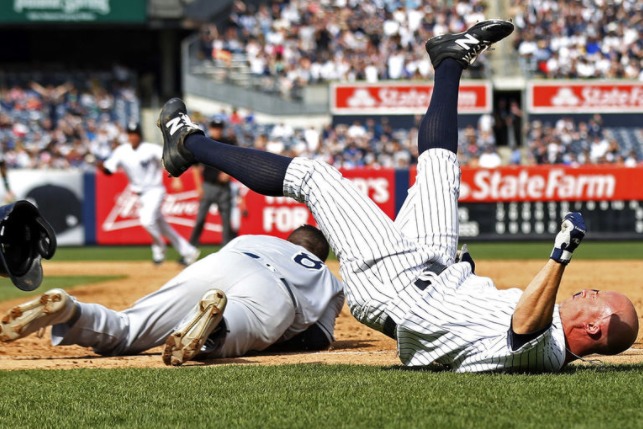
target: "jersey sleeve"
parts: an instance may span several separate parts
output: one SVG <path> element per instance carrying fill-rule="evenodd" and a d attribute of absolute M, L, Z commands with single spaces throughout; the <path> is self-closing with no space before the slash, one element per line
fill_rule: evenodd
<path fill-rule="evenodd" d="M 120 155 L 121 151 L 119 151 L 117 147 L 103 163 L 103 167 L 112 173 L 116 172 L 120 164 Z"/>

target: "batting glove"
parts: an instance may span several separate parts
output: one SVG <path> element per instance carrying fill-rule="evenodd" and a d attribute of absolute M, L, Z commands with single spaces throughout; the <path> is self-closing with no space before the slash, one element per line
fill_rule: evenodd
<path fill-rule="evenodd" d="M 466 262 L 470 264 L 472 273 L 475 273 L 475 263 L 468 250 L 467 244 L 463 244 L 460 251 L 459 249 L 456 254 L 455 262 Z"/>
<path fill-rule="evenodd" d="M 556 235 L 555 242 L 550 258 L 559 263 L 566 265 L 570 262 L 573 252 L 580 244 L 586 233 L 586 228 L 584 220 L 580 212 L 571 212 L 566 214 L 561 225 L 561 231 Z"/>

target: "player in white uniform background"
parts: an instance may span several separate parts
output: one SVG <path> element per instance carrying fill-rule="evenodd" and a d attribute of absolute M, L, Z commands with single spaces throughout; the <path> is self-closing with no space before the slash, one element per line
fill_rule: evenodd
<path fill-rule="evenodd" d="M 79 345 L 93 348 L 100 355 L 132 355 L 166 343 L 164 358 L 167 364 L 179 365 L 190 359 L 241 356 L 251 351 L 262 351 L 275 343 L 293 350 L 319 350 L 327 348 L 333 340 L 335 322 L 344 304 L 343 284 L 334 276 L 323 262 L 328 255 L 329 246 L 320 230 L 309 226 L 302 226 L 294 231 L 287 240 L 266 236 L 244 236 L 236 238 L 218 252 L 208 255 L 185 269 L 155 292 L 143 297 L 126 310 L 118 312 L 97 304 L 79 302 L 62 290 L 54 289 L 33 300 L 14 308 L 0 319 L 0 341 L 14 341 L 52 324 L 52 344 L 57 345 Z M 208 332 L 203 332 L 201 322 L 205 317 L 209 323 Z M 179 347 L 178 336 L 189 341 Z M 188 332 L 193 326 L 197 331 Z"/>
<path fill-rule="evenodd" d="M 458 143 L 457 110 L 459 84 L 462 73 L 483 51 L 513 32 L 513 23 L 501 20 L 481 21 L 463 33 L 439 36 L 427 41 L 426 48 L 435 70 L 435 81 L 430 103 L 419 127 L 417 179 L 395 220 L 391 219 L 337 170 L 324 162 L 301 158 L 292 158 L 240 147 L 231 147 L 209 139 L 189 120 L 184 102 L 172 98 L 163 107 L 158 122 L 164 137 L 163 165 L 173 177 L 179 176 L 195 162 L 211 165 L 229 174 L 254 191 L 268 196 L 288 196 L 307 205 L 338 258 L 351 313 L 363 323 L 397 339 L 399 356 L 404 365 L 421 366 L 436 363 L 458 372 L 501 371 L 558 371 L 567 363 L 590 353 L 615 354 L 630 348 L 638 335 L 638 319 L 632 302 L 622 294 L 606 291 L 584 290 L 556 306 L 556 297 L 565 267 L 586 233 L 581 213 L 571 213 L 565 216 L 549 260 L 523 290 L 497 290 L 491 279 L 475 275 L 472 261 L 464 256 L 457 260 L 458 228 L 457 202 L 460 186 L 460 171 L 456 156 Z"/>
<path fill-rule="evenodd" d="M 128 142 L 117 146 L 106 160 L 98 163 L 98 167 L 107 174 L 114 174 L 120 167 L 128 177 L 130 190 L 139 197 L 139 221 L 152 238 L 151 250 L 153 262 L 159 264 L 165 260 L 167 246 L 164 237 L 166 237 L 181 256 L 180 262 L 185 265 L 189 265 L 198 259 L 200 251 L 174 230 L 164 217 L 161 209 L 166 193 L 163 181 L 161 163 L 162 149 L 159 145 L 142 141 L 140 125 L 136 123 L 130 123 L 127 128 Z"/>

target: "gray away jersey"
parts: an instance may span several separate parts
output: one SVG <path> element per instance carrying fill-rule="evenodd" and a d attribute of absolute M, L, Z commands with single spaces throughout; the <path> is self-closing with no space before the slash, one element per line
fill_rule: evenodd
<path fill-rule="evenodd" d="M 269 236 L 241 236 L 236 238 L 223 248 L 222 252 L 232 252 L 244 254 L 262 264 L 286 281 L 296 303 L 295 308 L 295 319 L 280 341 L 286 340 L 303 331 L 316 322 L 323 330 L 329 339 L 333 339 L 333 335 L 335 320 L 341 311 L 344 301 L 343 284 L 330 271 L 326 265 L 304 248 L 284 240 Z"/>

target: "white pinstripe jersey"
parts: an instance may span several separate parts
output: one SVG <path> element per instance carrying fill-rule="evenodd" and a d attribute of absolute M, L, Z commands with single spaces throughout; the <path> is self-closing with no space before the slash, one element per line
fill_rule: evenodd
<path fill-rule="evenodd" d="M 162 146 L 155 144 L 146 142 L 142 142 L 135 150 L 130 143 L 124 143 L 115 148 L 111 155 L 104 162 L 104 167 L 113 173 L 120 167 L 124 170 L 129 180 L 132 191 L 137 192 L 143 192 L 149 189 L 163 186 L 161 161 L 162 153 Z"/>
<path fill-rule="evenodd" d="M 284 194 L 306 204 L 340 260 L 348 304 L 352 314 L 362 323 L 379 331 L 384 331 L 385 322 L 391 319 L 398 325 L 398 347 L 402 362 L 408 366 L 423 365 L 439 362 L 461 372 L 520 369 L 557 371 L 562 367 L 565 355 L 564 338 L 557 309 L 551 329 L 513 352 L 507 342 L 511 316 L 520 296 L 520 290 L 498 291 L 489 279 L 472 275 L 469 263 L 454 263 L 458 239 L 458 199 L 460 183 L 460 172 L 456 154 L 443 149 L 431 149 L 422 153 L 418 161 L 417 179 L 395 220 L 391 220 L 365 195 L 335 169 L 322 162 L 295 157 L 288 168 L 284 182 Z M 421 291 L 414 284 L 417 279 L 427 275 L 432 277 L 431 287 Z M 426 267 L 435 262 L 448 267 L 439 277 L 428 272 Z"/>
<path fill-rule="evenodd" d="M 397 327 L 399 357 L 406 366 L 422 366 L 434 363 L 442 364 L 457 372 L 475 372 L 499 370 L 521 370 L 553 372 L 559 371 L 563 367 L 565 356 L 565 341 L 557 305 L 554 311 L 553 323 L 547 331 L 513 351 L 509 342 L 509 332 L 512 314 L 522 293 L 520 289 L 497 290 L 491 279 L 473 274 L 469 263 L 458 263 L 450 266 L 438 277 L 433 278 L 423 297 Z"/>

